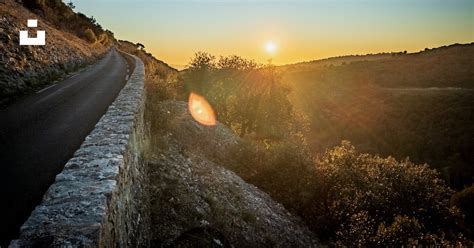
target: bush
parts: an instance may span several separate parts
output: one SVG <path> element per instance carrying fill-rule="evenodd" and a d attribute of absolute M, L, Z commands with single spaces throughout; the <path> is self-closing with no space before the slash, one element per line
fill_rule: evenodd
<path fill-rule="evenodd" d="M 460 231 L 458 224 L 460 217 L 458 210 L 450 206 L 449 201 L 452 192 L 439 177 L 438 173 L 425 165 L 415 165 L 407 159 L 399 162 L 390 157 L 384 158 L 367 154 L 359 154 L 349 142 L 345 141 L 339 146 L 328 151 L 317 160 L 313 200 L 303 215 L 316 231 L 332 235 L 335 240 L 342 245 L 349 245 L 356 244 L 363 246 L 407 245 L 413 242 L 424 245 L 431 245 L 449 241 L 456 242 Z M 429 235 L 429 240 L 425 239 Z"/>
<path fill-rule="evenodd" d="M 84 32 L 84 36 L 87 41 L 91 43 L 95 43 L 97 40 L 97 38 L 95 34 L 91 29 L 87 28 Z"/>
<path fill-rule="evenodd" d="M 45 6 L 46 8 L 46 4 L 45 0 L 23 0 L 23 5 L 32 10 L 38 9 L 39 10 L 44 10 Z"/>
<path fill-rule="evenodd" d="M 460 208 L 465 215 L 465 219 L 467 228 L 473 230 L 474 226 L 474 184 L 469 187 L 468 187 L 461 191 L 454 194 L 451 200 L 451 203 L 456 206 Z"/>
<path fill-rule="evenodd" d="M 422 227 L 416 218 L 412 217 L 403 216 L 397 215 L 392 223 L 388 227 L 383 223 L 378 226 L 377 232 L 373 243 L 378 246 L 382 246 L 386 247 L 395 245 L 397 247 L 408 246 L 412 247 L 417 245 L 417 241 L 422 235 Z"/>
<path fill-rule="evenodd" d="M 340 145 L 328 151 L 315 160 L 311 157 L 305 148 L 290 142 L 274 143 L 269 145 L 247 142 L 231 152 L 234 156 L 232 162 L 221 161 L 245 180 L 255 185 L 269 194 L 293 213 L 299 215 L 324 242 L 339 246 L 352 246 L 373 247 L 426 245 L 437 246 L 468 244 L 463 234 L 463 229 L 459 224 L 462 219 L 458 208 L 450 206 L 450 199 L 452 192 L 439 177 L 438 173 L 425 165 L 416 165 L 408 160 L 398 161 L 390 157 L 386 158 L 367 154 L 359 154 L 349 142 L 345 141 Z M 455 201 L 467 209 L 473 209 L 468 203 L 472 203 L 468 197 L 460 197 Z"/>
<path fill-rule="evenodd" d="M 274 66 L 267 66 L 257 65 L 254 61 L 244 59 L 238 56 L 220 57 L 217 61 L 215 56 L 204 52 L 197 52 L 182 76 L 185 83 L 186 93 L 195 92 L 205 97 L 211 104 L 218 115 L 220 121 L 231 128 L 242 137 L 249 136 L 262 140 L 267 139 L 283 139 L 287 134 L 293 115 L 293 108 L 289 98 L 290 89 L 282 81 Z"/>

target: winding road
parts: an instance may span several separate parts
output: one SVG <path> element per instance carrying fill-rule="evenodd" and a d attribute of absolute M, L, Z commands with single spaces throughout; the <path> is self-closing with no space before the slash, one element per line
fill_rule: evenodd
<path fill-rule="evenodd" d="M 39 204 L 44 194 L 68 160 L 79 147 L 83 140 L 91 131 L 125 84 L 130 72 L 133 70 L 122 55 L 113 48 L 103 58 L 93 65 L 61 82 L 52 85 L 0 111 L 0 212 L 0 247 L 6 247 L 10 240 L 17 237 L 21 226 L 28 217 L 35 206 Z"/>

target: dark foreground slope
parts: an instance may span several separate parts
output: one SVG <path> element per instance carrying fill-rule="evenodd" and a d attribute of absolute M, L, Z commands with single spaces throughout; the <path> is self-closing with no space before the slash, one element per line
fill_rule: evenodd
<path fill-rule="evenodd" d="M 205 127 L 195 122 L 188 112 L 186 102 L 164 101 L 152 106 L 153 113 L 162 120 L 161 129 L 153 129 L 155 136 L 162 137 L 155 148 L 149 163 L 151 189 L 153 246 L 202 247 L 267 247 L 317 247 L 317 239 L 302 223 L 299 219 L 293 216 L 278 203 L 274 201 L 265 193 L 244 181 L 233 172 L 214 162 L 218 158 L 229 156 L 233 146 L 237 146 L 240 141 L 230 130 L 220 124 L 214 127 Z"/>

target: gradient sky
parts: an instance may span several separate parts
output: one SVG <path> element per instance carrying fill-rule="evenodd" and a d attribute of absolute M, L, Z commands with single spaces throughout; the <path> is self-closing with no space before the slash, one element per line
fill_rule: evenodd
<path fill-rule="evenodd" d="M 76 10 L 95 17 L 102 26 L 113 31 L 117 38 L 143 43 L 148 51 L 152 53 L 159 59 L 173 65 L 186 65 L 196 51 L 205 51 L 218 55 L 226 55 L 237 54 L 263 63 L 272 56 L 275 64 L 284 64 L 342 55 L 374 53 L 386 51 L 418 51 L 428 47 L 434 47 L 456 43 L 474 42 L 474 0 L 292 0 L 161 0 L 72 0 L 76 6 Z M 279 48 L 274 55 L 270 55 L 264 50 L 265 43 L 271 39 Z"/>

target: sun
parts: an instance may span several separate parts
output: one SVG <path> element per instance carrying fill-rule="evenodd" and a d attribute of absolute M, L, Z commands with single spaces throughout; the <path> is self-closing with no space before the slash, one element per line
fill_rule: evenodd
<path fill-rule="evenodd" d="M 277 45 L 272 41 L 268 41 L 265 46 L 266 51 L 271 54 L 272 53 L 274 53 L 276 51 L 277 47 Z"/>

